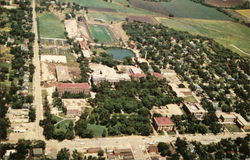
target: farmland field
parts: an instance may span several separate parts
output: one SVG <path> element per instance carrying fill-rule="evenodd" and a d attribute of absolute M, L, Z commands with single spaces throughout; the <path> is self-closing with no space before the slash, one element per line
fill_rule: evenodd
<path fill-rule="evenodd" d="M 197 34 L 213 38 L 218 42 L 225 46 L 226 47 L 231 49 L 235 52 L 241 55 L 246 55 L 232 47 L 231 48 L 231 44 L 235 45 L 236 46 L 242 50 L 248 53 L 250 53 L 250 47 L 249 43 L 250 39 L 250 29 L 247 27 L 238 23 L 233 22 L 229 21 L 207 20 L 196 19 L 180 18 L 161 18 L 160 20 L 163 24 L 164 25 L 177 30 L 185 31 L 189 32 L 193 34 Z"/>
<path fill-rule="evenodd" d="M 237 12 L 243 16 L 249 18 L 250 20 L 250 9 L 244 9 L 240 10 L 236 10 L 236 12 Z"/>
<path fill-rule="evenodd" d="M 155 15 L 155 13 L 148 11 L 136 8 L 131 7 L 127 7 L 123 4 L 118 2 L 118 1 L 115 3 L 106 2 L 103 0 L 60 0 L 60 2 L 74 2 L 78 4 L 82 5 L 86 7 L 90 7 L 103 8 L 109 8 L 114 9 L 118 12 L 126 13 L 141 14 Z"/>
<path fill-rule="evenodd" d="M 213 6 L 220 7 L 231 7 L 241 5 L 246 1 L 244 0 L 205 0 L 205 3 Z"/>
<path fill-rule="evenodd" d="M 88 12 L 88 17 L 93 20 L 96 19 L 100 19 L 105 21 L 109 23 L 112 21 L 113 22 L 120 21 L 124 21 L 125 19 L 125 17 L 124 16 L 116 15 L 115 15 L 111 13 L 104 13 L 90 12 L 89 14 Z"/>
<path fill-rule="evenodd" d="M 64 33 L 65 32 L 64 25 L 56 15 L 52 14 L 42 14 L 38 16 L 39 26 L 39 31 L 40 37 L 53 38 L 65 38 Z"/>
<path fill-rule="evenodd" d="M 90 25 L 90 31 L 93 38 L 94 40 L 95 38 L 98 42 L 103 43 L 108 43 L 112 41 L 111 34 L 110 36 L 110 32 L 105 26 L 99 25 Z"/>
<path fill-rule="evenodd" d="M 208 7 L 198 3 L 193 2 L 189 0 L 173 0 L 170 2 L 161 2 L 162 5 L 171 13 L 175 16 L 177 17 L 192 18 L 205 19 L 224 20 L 231 20 L 231 18 L 221 12 L 218 11 L 214 8 Z"/>

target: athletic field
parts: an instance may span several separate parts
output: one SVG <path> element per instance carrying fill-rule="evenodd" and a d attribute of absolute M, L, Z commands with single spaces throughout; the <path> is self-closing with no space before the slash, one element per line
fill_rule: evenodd
<path fill-rule="evenodd" d="M 110 36 L 110 31 L 105 26 L 99 25 L 90 25 L 90 30 L 92 37 L 96 42 L 103 43 L 108 43 L 112 41 L 111 34 Z"/>

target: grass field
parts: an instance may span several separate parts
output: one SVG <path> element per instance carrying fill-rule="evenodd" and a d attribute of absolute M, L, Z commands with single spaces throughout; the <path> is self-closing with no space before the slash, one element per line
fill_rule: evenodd
<path fill-rule="evenodd" d="M 94 134 L 94 137 L 102 137 L 103 132 L 105 128 L 106 127 L 100 126 L 102 125 L 98 125 L 90 124 L 92 125 L 88 125 L 88 128 L 92 130 Z"/>
<path fill-rule="evenodd" d="M 190 96 L 186 97 L 183 99 L 188 102 L 195 103 L 198 101 L 194 98 L 196 97 Z"/>
<path fill-rule="evenodd" d="M 52 14 L 42 14 L 38 16 L 39 22 L 39 29 L 40 37 L 53 38 L 65 38 L 64 33 L 65 32 L 64 25 L 56 15 Z"/>
<path fill-rule="evenodd" d="M 250 9 L 243 9 L 241 10 L 236 10 L 236 12 L 237 12 L 243 16 L 248 17 L 246 18 L 250 18 Z"/>
<path fill-rule="evenodd" d="M 231 20 L 231 18 L 224 14 L 218 11 L 214 8 L 209 7 L 202 5 L 198 3 L 193 2 L 189 0 L 173 0 L 169 2 L 161 2 L 162 5 L 171 13 L 175 16 L 179 17 L 192 18 L 206 19 L 225 20 Z"/>
<path fill-rule="evenodd" d="M 107 2 L 106 2 L 103 0 L 60 0 L 60 2 L 74 2 L 81 5 L 85 7 L 103 8 L 107 8 L 114 9 L 118 12 L 127 13 L 142 14 L 155 15 L 155 13 L 141 9 L 131 7 L 127 7 L 125 4 L 118 1 L 114 1 L 113 3 Z"/>
<path fill-rule="evenodd" d="M 61 131 L 66 132 L 69 125 L 71 121 L 72 120 L 65 120 L 61 122 L 55 126 L 55 131 Z"/>
<path fill-rule="evenodd" d="M 117 15 L 110 13 L 104 13 L 90 12 L 89 14 L 88 12 L 88 17 L 93 20 L 96 19 L 100 19 L 105 21 L 106 22 L 110 23 L 112 20 L 112 22 L 123 21 L 126 19 L 124 18 L 126 17 Z"/>
<path fill-rule="evenodd" d="M 196 19 L 180 18 L 165 18 L 158 20 L 164 25 L 177 30 L 185 31 L 189 32 L 193 34 L 197 34 L 209 37 L 214 39 L 226 47 L 232 50 L 241 55 L 246 56 L 246 55 L 229 45 L 233 44 L 242 50 L 248 53 L 250 53 L 250 47 L 249 43 L 250 39 L 250 29 L 247 27 L 238 23 L 233 22 L 229 21 L 207 20 Z"/>
<path fill-rule="evenodd" d="M 112 38 L 111 38 L 109 30 L 105 27 L 101 25 L 90 25 L 90 31 L 93 38 L 94 40 L 95 38 L 98 42 L 103 43 L 108 43 L 112 41 Z"/>
<path fill-rule="evenodd" d="M 240 128 L 235 124 L 226 124 L 224 125 L 226 129 L 227 128 L 229 132 L 242 132 Z"/>

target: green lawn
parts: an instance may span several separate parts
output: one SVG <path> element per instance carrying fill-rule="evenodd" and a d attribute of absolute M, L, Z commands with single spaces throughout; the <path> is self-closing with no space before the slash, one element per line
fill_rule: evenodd
<path fill-rule="evenodd" d="M 188 102 L 194 103 L 198 101 L 194 98 L 196 97 L 190 96 L 186 97 L 183 99 Z"/>
<path fill-rule="evenodd" d="M 242 132 L 240 128 L 235 124 L 226 124 L 224 125 L 226 129 L 227 128 L 229 132 Z"/>
<path fill-rule="evenodd" d="M 55 121 L 56 121 L 56 123 L 62 120 L 63 119 L 55 115 L 52 115 L 52 120 Z"/>
<path fill-rule="evenodd" d="M 229 21 L 209 20 L 194 19 L 184 18 L 164 18 L 159 21 L 164 25 L 167 26 L 176 30 L 186 31 L 191 33 L 193 34 L 197 34 L 209 37 L 214 39 L 226 47 L 232 50 L 241 55 L 245 55 L 243 53 L 230 46 L 232 44 L 236 46 L 242 50 L 248 53 L 250 53 L 250 47 L 249 43 L 250 39 L 250 29 L 247 27 L 241 24 Z"/>
<path fill-rule="evenodd" d="M 96 19 L 100 19 L 105 21 L 109 23 L 112 21 L 112 22 L 123 21 L 126 19 L 124 18 L 126 17 L 117 15 L 110 13 L 104 13 L 90 12 L 89 14 L 88 12 L 88 17 L 93 20 Z"/>
<path fill-rule="evenodd" d="M 90 27 L 90 31 L 94 40 L 95 38 L 98 42 L 103 43 L 108 43 L 112 41 L 109 30 L 105 27 L 101 25 L 91 25 Z"/>
<path fill-rule="evenodd" d="M 179 17 L 192 18 L 208 19 L 223 20 L 231 20 L 231 18 L 221 12 L 218 11 L 214 8 L 209 7 L 202 5 L 198 3 L 193 2 L 189 0 L 173 0 L 169 2 L 161 2 L 162 5 L 171 13 L 175 16 Z"/>
<path fill-rule="evenodd" d="M 88 125 L 88 128 L 92 130 L 94 134 L 94 137 L 102 137 L 102 134 L 105 128 L 104 126 L 91 124 L 92 125 Z"/>
<path fill-rule="evenodd" d="M 55 126 L 55 131 L 61 131 L 66 132 L 69 125 L 71 121 L 72 120 L 65 120 L 61 122 Z"/>
<path fill-rule="evenodd" d="M 53 38 L 65 38 L 64 33 L 65 32 L 64 25 L 56 15 L 52 14 L 46 14 L 46 13 L 38 16 L 39 25 L 39 29 L 40 37 Z"/>

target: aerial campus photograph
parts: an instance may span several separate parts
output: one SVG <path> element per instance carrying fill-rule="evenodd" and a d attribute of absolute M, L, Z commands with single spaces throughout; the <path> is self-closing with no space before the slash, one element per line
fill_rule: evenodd
<path fill-rule="evenodd" d="M 250 0 L 0 0 L 0 160 L 250 160 Z"/>

